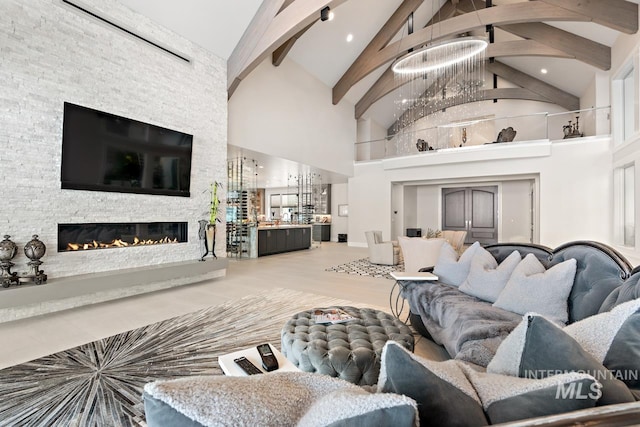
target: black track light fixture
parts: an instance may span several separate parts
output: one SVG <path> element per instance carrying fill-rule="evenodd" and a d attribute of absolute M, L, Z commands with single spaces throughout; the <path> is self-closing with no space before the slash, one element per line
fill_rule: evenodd
<path fill-rule="evenodd" d="M 327 21 L 329 18 L 330 11 L 330 7 L 328 5 L 321 10 L 321 21 Z"/>

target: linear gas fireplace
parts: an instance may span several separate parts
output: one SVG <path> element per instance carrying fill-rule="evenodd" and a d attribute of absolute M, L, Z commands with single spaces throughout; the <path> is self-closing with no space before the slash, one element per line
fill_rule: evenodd
<path fill-rule="evenodd" d="M 188 222 L 151 222 L 147 223 L 90 223 L 58 224 L 58 252 L 130 247 L 135 246 L 165 244 L 187 242 L 188 234 Z"/>

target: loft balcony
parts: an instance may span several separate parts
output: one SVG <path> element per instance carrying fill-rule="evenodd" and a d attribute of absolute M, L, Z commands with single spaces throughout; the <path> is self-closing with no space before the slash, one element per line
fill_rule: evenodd
<path fill-rule="evenodd" d="M 389 165 L 396 160 L 403 159 L 402 164 L 406 166 L 465 162 L 485 159 L 488 155 L 493 158 L 532 157 L 550 155 L 550 143 L 595 138 L 609 137 L 611 132 L 610 115 L 610 106 L 559 113 L 542 113 L 496 118 L 481 118 L 450 123 L 418 130 L 415 126 L 407 126 L 403 131 L 385 138 L 355 144 L 355 162 L 361 162 L 385 160 Z M 504 142 L 498 141 L 501 130 L 503 135 Z"/>

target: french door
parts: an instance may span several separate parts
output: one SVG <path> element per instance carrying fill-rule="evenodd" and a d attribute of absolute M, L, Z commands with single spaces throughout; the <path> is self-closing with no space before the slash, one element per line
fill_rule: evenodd
<path fill-rule="evenodd" d="M 479 187 L 442 188 L 442 230 L 467 230 L 465 244 L 470 244 L 476 241 L 483 245 L 498 243 L 498 186 L 483 186 Z"/>

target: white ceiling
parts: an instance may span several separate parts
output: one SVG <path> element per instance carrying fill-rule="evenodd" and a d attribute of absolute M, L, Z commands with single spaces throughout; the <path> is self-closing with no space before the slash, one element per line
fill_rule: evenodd
<path fill-rule="evenodd" d="M 123 4 L 191 41 L 212 52 L 223 59 L 228 59 L 263 0 L 237 0 L 233 1 L 217 0 L 118 0 Z"/>
<path fill-rule="evenodd" d="M 402 0 L 373 1 L 369 0 L 347 0 L 333 11 L 335 16 L 333 20 L 323 22 L 319 20 L 298 39 L 288 56 L 331 89 L 400 4 Z M 198 44 L 224 59 L 228 58 L 260 5 L 262 0 L 241 0 L 233 1 L 211 0 L 119 0 L 125 5 Z M 579 97 L 584 93 L 597 71 L 593 66 L 574 60 L 540 57 L 509 57 L 500 60 L 508 65 Z M 609 46 L 613 45 L 618 36 L 618 32 L 595 23 L 548 22 L 548 24 Z M 399 113 L 398 104 L 399 94 L 396 90 L 375 103 L 365 114 L 364 118 L 371 118 L 384 127 L 390 126 Z M 446 0 L 425 0 L 414 14 L 414 26 L 416 30 L 422 28 Z M 351 88 L 342 102 L 356 103 L 387 67 L 381 67 Z M 496 42 L 511 40 L 518 38 L 498 29 L 494 32 Z M 522 2 L 527 0 L 494 0 L 494 5 Z M 406 35 L 407 29 L 405 25 L 394 38 L 398 39 Z M 484 7 L 484 1 L 474 0 L 478 8 Z M 346 42 L 347 34 L 353 34 L 353 42 Z M 539 72 L 545 67 L 549 72 L 543 75 Z"/>

